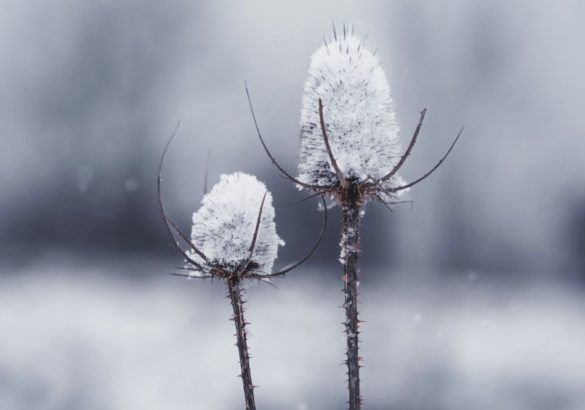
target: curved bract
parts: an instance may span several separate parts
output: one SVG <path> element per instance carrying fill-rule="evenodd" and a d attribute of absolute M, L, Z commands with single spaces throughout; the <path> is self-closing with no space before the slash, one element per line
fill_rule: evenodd
<path fill-rule="evenodd" d="M 270 273 L 277 255 L 278 246 L 285 244 L 277 234 L 274 220 L 275 214 L 271 195 L 267 190 L 265 185 L 254 176 L 242 173 L 236 173 L 228 175 L 222 175 L 219 182 L 202 199 L 200 208 L 193 214 L 192 223 L 191 242 L 207 257 L 206 261 L 194 251 L 189 256 L 202 266 L 206 275 L 213 266 L 228 271 L 233 271 L 248 265 L 247 272 L 257 274 Z"/>
<path fill-rule="evenodd" d="M 330 187 L 341 181 L 331 160 L 333 156 L 343 177 L 361 182 L 380 180 L 399 162 L 400 156 L 399 128 L 388 82 L 376 56 L 364 47 L 363 41 L 352 34 L 345 32 L 319 48 L 312 56 L 304 89 L 301 114 L 301 146 L 298 179 L 307 184 Z M 404 181 L 396 174 L 383 183 L 388 188 L 404 185 Z M 324 133 L 329 141 L 331 156 L 327 151 Z M 325 130 L 321 127 L 320 100 L 322 105 L 322 114 Z"/>

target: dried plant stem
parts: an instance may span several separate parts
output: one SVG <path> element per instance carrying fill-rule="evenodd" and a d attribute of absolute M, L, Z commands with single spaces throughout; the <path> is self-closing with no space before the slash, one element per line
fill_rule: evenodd
<path fill-rule="evenodd" d="M 246 406 L 246 410 L 256 410 L 254 394 L 254 386 L 252 382 L 250 364 L 250 357 L 247 342 L 246 324 L 244 316 L 244 301 L 242 297 L 242 291 L 240 287 L 240 283 L 238 277 L 227 279 L 228 296 L 231 302 L 233 309 L 233 320 L 235 324 L 236 331 L 237 345 L 239 353 L 242 380 Z"/>
<path fill-rule="evenodd" d="M 361 409 L 360 380 L 359 334 L 358 301 L 358 271 L 358 261 L 360 249 L 359 244 L 359 232 L 361 205 L 354 195 L 349 195 L 347 199 L 342 206 L 342 221 L 341 260 L 344 265 L 344 273 L 343 277 L 345 301 L 343 306 L 345 310 L 346 319 L 344 323 L 347 342 L 347 367 L 349 398 L 349 410 L 357 410 Z M 352 191 L 351 184 L 349 191 Z"/>

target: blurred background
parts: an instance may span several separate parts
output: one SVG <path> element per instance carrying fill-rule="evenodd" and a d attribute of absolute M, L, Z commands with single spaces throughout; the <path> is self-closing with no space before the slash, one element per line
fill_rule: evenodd
<path fill-rule="evenodd" d="M 514 0 L 281 1 L 255 0 L 236 2 L 74 0 L 36 1 L 0 0 L 0 45 L 0 409 L 175 409 L 226 410 L 242 408 L 240 381 L 229 306 L 222 285 L 181 280 L 164 274 L 181 263 L 156 212 L 156 168 L 163 146 L 179 119 L 182 123 L 164 169 L 164 194 L 170 215 L 186 230 L 202 196 L 206 154 L 212 150 L 209 183 L 214 184 L 222 173 L 241 171 L 257 174 L 274 194 L 278 232 L 285 240 L 277 267 L 301 256 L 318 233 L 320 218 L 315 201 L 294 204 L 305 195 L 279 177 L 258 143 L 243 88 L 247 80 L 261 128 L 271 151 L 292 174 L 296 172 L 301 94 L 310 56 L 332 31 L 331 24 L 351 23 L 378 54 L 392 88 L 405 145 L 412 134 L 421 108 L 428 108 L 423 131 L 402 175 L 409 181 L 419 177 L 439 159 L 463 124 L 466 132 L 447 162 L 431 177 L 407 194 L 414 206 L 396 206 L 393 213 L 373 203 L 368 206 L 363 228 L 362 299 L 363 337 L 363 392 L 367 410 L 581 410 L 585 408 L 585 138 L 581 111 L 585 105 L 584 3 L 576 0 L 557 2 Z M 325 241 L 313 259 L 274 287 L 260 286 L 248 290 L 253 372 L 259 409 L 331 410 L 345 407 L 343 317 L 338 247 L 339 213 L 334 209 Z"/>

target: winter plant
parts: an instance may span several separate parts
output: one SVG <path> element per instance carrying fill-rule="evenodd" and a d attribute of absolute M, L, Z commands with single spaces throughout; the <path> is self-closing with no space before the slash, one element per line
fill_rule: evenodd
<path fill-rule="evenodd" d="M 272 196 L 264 184 L 251 175 L 240 173 L 221 176 L 219 182 L 206 194 L 201 202 L 201 207 L 193 214 L 191 236 L 187 237 L 168 216 L 165 211 L 161 195 L 162 169 L 164 158 L 175 133 L 174 132 L 164 149 L 159 165 L 158 176 L 158 198 L 161 215 L 165 225 L 175 245 L 184 258 L 186 264 L 182 269 L 188 273 L 172 273 L 179 276 L 201 279 L 215 279 L 225 282 L 228 297 L 233 309 L 232 319 L 235 325 L 237 343 L 246 410 L 255 410 L 254 385 L 252 381 L 246 326 L 243 292 L 245 282 L 252 281 L 269 282 L 272 278 L 281 276 L 297 267 L 309 258 L 318 246 L 324 234 L 327 216 L 325 214 L 322 230 L 318 240 L 308 254 L 300 260 L 276 272 L 271 272 L 277 255 L 278 247 L 285 244 L 276 232 L 274 208 L 272 204 Z"/>
<path fill-rule="evenodd" d="M 300 159 L 298 169 L 299 175 L 295 178 L 279 165 L 268 149 L 260 132 L 247 88 L 246 90 L 258 136 L 268 156 L 284 177 L 296 184 L 299 189 L 311 191 L 313 196 L 325 195 L 341 208 L 342 219 L 341 223 L 340 260 L 343 266 L 345 329 L 347 344 L 346 359 L 350 410 L 360 409 L 362 402 L 360 391 L 360 361 L 359 348 L 360 322 L 358 314 L 358 262 L 360 251 L 360 225 L 367 201 L 377 201 L 389 208 L 410 188 L 427 178 L 440 166 L 452 150 L 462 132 L 462 128 L 445 154 L 428 172 L 408 184 L 398 173 L 414 147 L 427 110 L 421 110 L 419 120 L 410 142 L 402 155 L 397 118 L 388 81 L 376 55 L 364 47 L 364 40 L 353 35 L 353 30 L 344 26 L 342 34 L 337 35 L 334 27 L 333 38 L 329 39 L 312 55 L 302 98 Z"/>

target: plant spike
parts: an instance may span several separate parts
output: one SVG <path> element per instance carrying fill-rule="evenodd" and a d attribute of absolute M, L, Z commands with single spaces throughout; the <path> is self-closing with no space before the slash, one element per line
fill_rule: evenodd
<path fill-rule="evenodd" d="M 188 261 L 196 266 L 200 266 L 190 258 L 182 248 L 174 235 L 169 222 L 177 231 L 183 237 L 182 233 L 166 215 L 162 198 L 162 170 L 165 157 L 169 147 L 177 132 L 180 126 L 180 121 L 178 121 L 174 130 L 167 142 L 164 148 L 159 161 L 157 176 L 157 195 L 159 208 L 165 227 L 173 242 L 181 253 Z M 186 240 L 193 249 L 204 259 L 206 259 L 205 255 L 199 251 L 191 241 Z"/>
<path fill-rule="evenodd" d="M 402 190 L 407 189 L 417 184 L 425 179 L 433 173 L 445 160 L 451 152 L 454 147 L 458 141 L 464 129 L 463 127 L 462 127 L 454 140 L 447 151 L 444 155 L 433 168 L 423 175 L 423 176 L 408 184 L 393 188 L 390 189 L 391 192 L 398 192 Z"/>
<path fill-rule="evenodd" d="M 283 175 L 287 179 L 293 182 L 298 185 L 308 189 L 314 189 L 323 188 L 316 185 L 312 185 L 304 183 L 295 178 L 286 171 L 276 160 L 269 150 L 261 134 L 254 111 L 252 102 L 250 94 L 246 82 L 245 84 L 245 89 L 249 106 L 255 127 L 257 134 L 264 149 L 266 153 L 272 162 L 276 167 Z"/>
<path fill-rule="evenodd" d="M 425 107 L 420 113 L 420 117 L 417 126 L 405 153 L 401 157 L 399 161 L 389 173 L 380 179 L 380 182 L 384 182 L 388 180 L 397 173 L 402 166 L 409 155 L 415 144 L 419 133 L 427 110 Z"/>
<path fill-rule="evenodd" d="M 166 214 L 165 215 L 161 209 L 160 211 L 163 217 L 172 227 L 177 233 L 183 241 L 189 245 L 193 251 L 199 255 L 203 260 L 207 260 L 207 258 L 195 245 L 177 226 Z"/>
<path fill-rule="evenodd" d="M 248 259 L 252 260 L 253 253 L 255 249 L 257 239 L 262 215 L 262 211 L 264 206 L 265 199 L 268 192 L 266 191 L 263 196 L 258 214 L 257 220 L 253 236 L 252 242 L 250 246 L 249 254 Z"/>
<path fill-rule="evenodd" d="M 323 138 L 326 149 L 330 160 L 337 176 L 338 180 L 341 185 L 345 187 L 347 183 L 343 174 L 339 167 L 331 149 L 328 138 L 325 124 L 323 110 L 323 105 L 320 97 L 318 101 L 319 105 L 319 110 L 320 124 Z M 344 38 L 345 36 L 345 28 L 344 30 Z"/>
<path fill-rule="evenodd" d="M 190 257 L 188 253 L 183 248 L 172 232 L 173 231 L 169 231 L 171 232 L 172 239 L 176 249 L 180 252 L 187 262 L 188 262 L 200 270 L 203 269 L 201 265 Z M 163 220 L 168 227 L 169 223 L 176 231 L 178 229 L 170 219 L 159 209 Z M 182 232 L 178 231 L 179 236 L 183 236 Z M 190 240 L 188 243 L 191 244 Z"/>
<path fill-rule="evenodd" d="M 319 246 L 323 238 L 325 233 L 328 220 L 328 215 L 327 208 L 325 200 L 322 195 L 322 201 L 324 213 L 323 223 L 319 238 L 309 252 L 309 253 L 299 260 L 274 273 L 265 276 L 271 277 L 282 276 L 292 270 L 297 268 L 309 259 L 313 254 Z"/>

